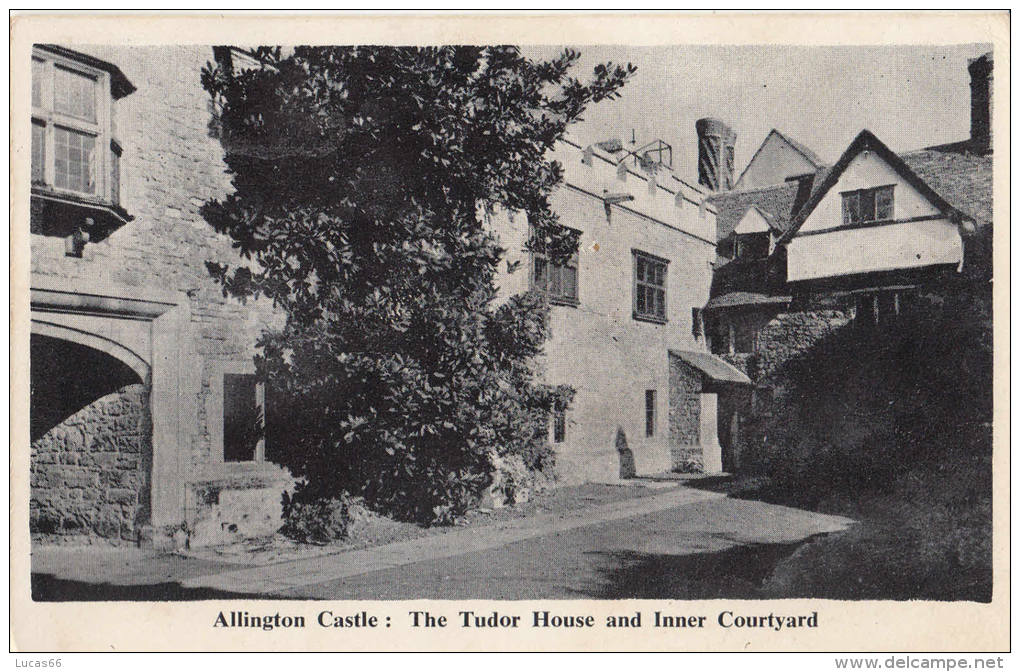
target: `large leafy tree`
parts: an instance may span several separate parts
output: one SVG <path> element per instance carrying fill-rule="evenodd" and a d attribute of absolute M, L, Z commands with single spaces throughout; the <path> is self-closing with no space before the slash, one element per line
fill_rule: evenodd
<path fill-rule="evenodd" d="M 586 83 L 568 74 L 580 54 L 568 49 L 552 61 L 530 61 L 515 46 L 426 48 L 336 47 L 258 48 L 254 68 L 227 67 L 225 60 L 206 66 L 201 79 L 214 104 L 213 127 L 224 147 L 235 191 L 225 198 L 207 203 L 202 214 L 253 263 L 232 268 L 208 265 L 227 293 L 268 296 L 286 315 L 286 326 L 262 335 L 258 365 L 271 382 L 271 439 L 277 459 L 307 480 L 306 494 L 323 497 L 351 491 L 400 516 L 426 521 L 453 519 L 491 482 L 496 463 L 511 457 L 534 471 L 548 466 L 550 455 L 544 441 L 546 414 L 554 405 L 568 403 L 569 392 L 536 384 L 533 365 L 547 335 L 547 308 L 540 296 L 522 295 L 495 307 L 494 277 L 502 251 L 484 222 L 494 206 L 525 214 L 537 240 L 554 259 L 571 255 L 578 242 L 558 224 L 548 198 L 562 181 L 562 167 L 545 156 L 589 104 L 615 97 L 634 67 L 600 64 Z"/>

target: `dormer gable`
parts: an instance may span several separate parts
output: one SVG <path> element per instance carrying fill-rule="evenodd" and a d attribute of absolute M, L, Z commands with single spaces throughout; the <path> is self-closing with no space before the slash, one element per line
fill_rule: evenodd
<path fill-rule="evenodd" d="M 840 277 L 868 278 L 877 273 L 920 273 L 923 269 L 960 268 L 963 258 L 963 236 L 974 220 L 951 205 L 873 134 L 865 129 L 857 136 L 793 219 L 788 230 L 777 242 L 776 254 L 784 247 L 787 261 L 787 281 L 794 282 Z"/>
<path fill-rule="evenodd" d="M 734 189 L 739 190 L 751 189 L 780 184 L 796 177 L 814 173 L 825 164 L 815 153 L 802 144 L 785 135 L 776 129 L 772 129 L 763 141 L 734 185 Z"/>
<path fill-rule="evenodd" d="M 894 222 L 908 219 L 941 216 L 958 225 L 973 219 L 951 205 L 909 168 L 905 162 L 867 129 L 861 131 L 797 214 L 786 232 L 778 242 L 784 244 L 796 236 L 823 231 L 838 227 L 849 228 Z M 857 211 L 853 211 L 855 194 Z M 888 202 L 890 190 L 892 202 Z"/>

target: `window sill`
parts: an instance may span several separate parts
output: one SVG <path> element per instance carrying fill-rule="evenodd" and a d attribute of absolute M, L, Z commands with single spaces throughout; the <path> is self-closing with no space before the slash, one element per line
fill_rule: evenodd
<path fill-rule="evenodd" d="M 653 323 L 656 324 L 663 325 L 668 323 L 668 319 L 656 316 L 637 313 L 633 311 L 632 315 L 634 320 Z"/>
<path fill-rule="evenodd" d="M 248 481 L 253 478 L 258 481 L 273 482 L 287 480 L 290 476 L 286 469 L 276 464 L 266 461 L 248 461 L 246 462 L 224 462 L 208 463 L 200 466 L 188 479 L 190 483 L 218 483 L 239 481 Z"/>
<path fill-rule="evenodd" d="M 548 296 L 548 300 L 550 304 L 554 305 L 571 307 L 575 308 L 579 306 L 579 300 L 564 297 Z"/>

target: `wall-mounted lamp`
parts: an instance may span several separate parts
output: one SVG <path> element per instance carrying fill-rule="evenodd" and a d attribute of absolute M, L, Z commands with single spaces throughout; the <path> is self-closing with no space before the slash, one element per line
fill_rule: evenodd
<path fill-rule="evenodd" d="M 83 225 L 79 227 L 70 235 L 65 238 L 65 252 L 66 256 L 81 258 L 83 255 L 84 246 L 90 241 L 90 235 L 89 231 L 94 225 L 94 220 L 91 218 L 86 218 Z"/>

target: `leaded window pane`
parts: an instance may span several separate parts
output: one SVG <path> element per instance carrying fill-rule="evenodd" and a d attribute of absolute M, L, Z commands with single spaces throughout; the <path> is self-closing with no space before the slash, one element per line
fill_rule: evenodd
<path fill-rule="evenodd" d="M 891 219 L 894 217 L 893 210 L 893 187 L 886 187 L 881 189 L 877 190 L 876 197 L 876 218 L 880 220 Z"/>
<path fill-rule="evenodd" d="M 547 286 L 547 263 L 545 259 L 537 256 L 534 261 L 534 284 L 537 289 L 545 290 Z"/>
<path fill-rule="evenodd" d="M 90 135 L 58 127 L 54 131 L 54 170 L 55 186 L 85 193 L 96 193 L 96 156 L 95 152 L 96 138 Z"/>
<path fill-rule="evenodd" d="M 32 149 L 32 183 L 41 183 L 45 181 L 45 135 L 46 133 L 44 125 L 33 121 L 32 126 L 31 151 Z"/>
<path fill-rule="evenodd" d="M 860 221 L 859 195 L 857 192 L 843 195 L 843 220 L 844 224 L 852 224 Z"/>
<path fill-rule="evenodd" d="M 563 289 L 562 287 L 563 295 L 569 298 L 576 299 L 577 297 L 577 268 L 568 266 L 563 268 Z"/>
<path fill-rule="evenodd" d="M 56 112 L 69 115 L 93 122 L 97 121 L 96 112 L 96 98 L 97 82 L 92 77 L 70 70 L 58 66 L 55 70 L 54 89 L 54 108 Z"/>
<path fill-rule="evenodd" d="M 43 103 L 43 85 L 46 72 L 46 67 L 43 61 L 36 59 L 32 59 L 32 103 L 33 107 L 42 107 Z"/>
<path fill-rule="evenodd" d="M 562 285 L 562 267 L 552 264 L 550 270 L 550 281 L 549 292 L 555 296 L 561 295 L 563 290 Z"/>
<path fill-rule="evenodd" d="M 861 192 L 860 193 L 860 211 L 861 221 L 875 221 L 875 195 L 874 190 L 866 190 Z"/>

